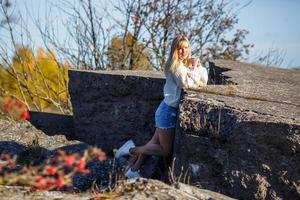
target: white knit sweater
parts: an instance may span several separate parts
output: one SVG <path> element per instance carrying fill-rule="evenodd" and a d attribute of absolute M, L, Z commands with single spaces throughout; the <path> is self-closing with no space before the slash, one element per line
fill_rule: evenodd
<path fill-rule="evenodd" d="M 202 67 L 201 65 L 196 67 L 192 69 L 185 67 L 182 63 L 178 68 L 176 73 L 172 73 L 170 72 L 166 73 L 166 81 L 164 87 L 164 102 L 168 105 L 177 108 L 179 104 L 181 93 L 182 88 L 186 89 L 193 88 L 191 89 L 196 89 L 207 85 L 208 78 L 208 74 L 206 68 Z"/>

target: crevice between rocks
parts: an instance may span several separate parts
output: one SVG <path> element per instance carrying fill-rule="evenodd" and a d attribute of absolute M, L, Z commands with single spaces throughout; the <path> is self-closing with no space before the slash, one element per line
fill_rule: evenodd
<path fill-rule="evenodd" d="M 228 79 L 232 78 L 223 74 L 223 72 L 231 70 L 227 68 L 223 68 L 216 66 L 214 62 L 209 62 L 209 83 L 207 84 L 216 85 L 226 85 L 231 84 L 236 85 L 238 84 L 234 82 Z"/>

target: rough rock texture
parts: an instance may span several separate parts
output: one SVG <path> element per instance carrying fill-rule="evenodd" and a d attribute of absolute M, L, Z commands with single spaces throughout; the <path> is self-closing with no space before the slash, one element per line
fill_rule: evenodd
<path fill-rule="evenodd" d="M 0 154 L 7 153 L 18 155 L 21 163 L 29 164 L 30 163 L 38 165 L 43 163 L 46 159 L 54 155 L 59 150 L 64 150 L 68 152 L 83 154 L 84 150 L 91 146 L 76 140 L 67 140 L 64 135 L 54 135 L 50 136 L 32 126 L 29 122 L 18 123 L 0 119 Z M 113 179 L 115 175 L 120 176 L 127 163 L 127 160 L 115 160 L 110 156 L 108 155 L 106 160 L 102 162 L 98 161 L 93 161 L 87 164 L 87 168 L 92 172 L 85 175 L 78 174 L 74 176 L 73 181 L 74 190 L 79 191 L 84 191 L 90 188 L 94 181 L 102 187 L 105 188 L 109 186 L 111 180 L 109 178 L 111 172 Z"/>
<path fill-rule="evenodd" d="M 0 184 L 0 200 L 34 200 L 40 200 L 44 199 L 51 200 L 59 200 L 57 199 L 64 200 L 90 200 L 93 196 L 89 194 L 74 194 L 66 193 L 55 191 L 42 191 L 30 192 L 30 188 L 14 186 L 1 186 Z"/>
<path fill-rule="evenodd" d="M 84 141 L 101 146 L 105 150 L 109 150 L 119 147 L 129 139 L 133 139 L 135 143 L 139 145 L 143 144 L 151 137 L 154 130 L 154 115 L 155 109 L 159 104 L 163 97 L 162 93 L 164 80 L 161 73 L 146 71 L 110 71 L 88 72 L 71 70 L 69 73 L 70 79 L 69 87 L 73 108 L 74 116 L 75 136 Z"/>
<path fill-rule="evenodd" d="M 116 189 L 117 194 L 122 194 L 121 199 L 127 200 L 136 199 L 134 200 L 155 199 L 172 199 L 177 200 L 175 199 L 182 200 L 211 200 L 209 199 L 218 200 L 233 200 L 232 198 L 210 191 L 186 185 L 186 184 L 179 183 L 172 186 L 168 185 L 156 180 L 148 179 L 139 179 L 135 180 L 128 180 L 124 182 L 120 183 L 120 184 Z"/>
<path fill-rule="evenodd" d="M 159 199 L 187 200 L 233 200 L 232 198 L 210 191 L 190 186 L 180 183 L 173 186 L 168 185 L 162 182 L 156 180 L 146 179 L 132 179 L 130 180 L 121 181 L 117 187 L 110 193 L 96 194 L 89 193 L 73 194 L 55 191 L 42 191 L 30 192 L 29 188 L 23 187 L 0 186 L 0 199 L 6 200 L 33 199 L 52 199 L 77 200 L 100 199 L 109 199 L 132 200 Z"/>
<path fill-rule="evenodd" d="M 299 199 L 300 195 L 300 149 L 300 138 L 299 134 L 300 120 L 299 102 L 300 98 L 300 72 L 296 71 L 230 61 L 215 61 L 210 64 L 209 82 L 217 85 L 210 85 L 197 91 L 185 91 L 179 109 L 179 117 L 174 148 L 175 164 L 175 172 L 178 176 L 183 166 L 183 173 L 191 174 L 192 184 L 240 199 Z M 76 137 L 91 144 L 97 144 L 107 150 L 117 148 L 128 139 L 132 138 L 137 145 L 142 144 L 150 138 L 154 129 L 154 112 L 162 98 L 163 76 L 159 73 L 136 71 L 93 72 L 75 71 L 70 71 L 70 90 L 74 111 L 74 120 Z"/>
<path fill-rule="evenodd" d="M 0 119 L 0 153 L 4 153 L 19 154 L 24 151 L 29 147 L 37 143 L 41 148 L 39 149 L 47 154 L 53 151 L 51 154 L 55 153 L 55 149 L 64 148 L 75 146 L 80 144 L 80 142 L 75 140 L 71 141 L 68 141 L 65 136 L 61 135 L 49 136 L 34 127 L 28 122 L 18 123 L 14 121 L 9 121 Z"/>
<path fill-rule="evenodd" d="M 110 193 L 94 193 L 90 191 L 92 182 L 96 182 L 98 186 L 104 189 L 111 185 L 109 177 L 111 172 L 114 180 L 114 174 L 119 173 L 118 168 L 122 169 L 122 162 L 128 164 L 123 160 L 114 160 L 109 156 L 107 161 L 90 163 L 86 166 L 91 170 L 91 173 L 83 176 L 77 175 L 73 178 L 74 191 L 84 191 L 79 193 L 60 191 L 39 191 L 31 192 L 29 187 L 9 186 L 0 185 L 0 200 L 41 199 L 55 199 L 76 200 L 99 199 L 134 199 L 138 200 L 151 199 L 203 199 L 230 200 L 231 198 L 225 196 L 214 192 L 201 189 L 191 186 L 179 183 L 174 186 L 171 186 L 159 181 L 149 179 L 131 180 L 123 181 L 121 174 L 118 174 L 120 181 L 114 191 Z M 58 149 L 63 149 L 68 151 L 81 153 L 89 145 L 74 141 L 70 141 L 66 140 L 65 136 L 59 135 L 49 136 L 33 127 L 30 123 L 26 122 L 22 123 L 17 123 L 0 119 L 0 153 L 10 153 L 18 155 L 22 154 L 33 142 L 37 137 L 41 147 L 34 153 L 40 154 L 39 159 L 44 159 L 52 155 Z M 37 157 L 31 153 L 30 157 L 31 161 Z M 53 120 L 53 116 L 50 116 L 51 120 Z"/>
<path fill-rule="evenodd" d="M 210 76 L 212 82 L 230 85 L 211 85 L 198 91 L 187 91 L 180 105 L 178 128 L 175 141 L 176 173 L 181 173 L 181 166 L 185 166 L 183 171 L 190 170 L 193 184 L 240 199 L 299 199 L 300 195 L 300 111 L 299 107 L 300 93 L 300 73 L 296 71 L 228 61 L 218 61 L 211 63 Z"/>
<path fill-rule="evenodd" d="M 73 115 L 67 115 L 58 113 L 40 112 L 34 111 L 30 111 L 30 122 L 33 126 L 50 136 L 61 134 L 59 135 L 64 135 L 68 138 L 72 139 L 74 131 Z"/>
<path fill-rule="evenodd" d="M 215 99 L 227 102 L 234 107 L 267 114 L 282 118 L 286 118 L 290 121 L 295 119 L 299 124 L 300 108 L 299 110 L 300 102 L 300 74 L 299 70 L 293 70 L 270 67 L 262 65 L 248 64 L 242 62 L 218 60 L 210 64 L 210 77 L 213 83 L 213 77 L 217 80 L 224 80 L 218 83 L 221 84 L 236 84 L 227 90 L 222 87 L 217 86 L 213 87 L 221 95 L 210 95 Z M 217 71 L 223 71 L 220 75 Z"/>

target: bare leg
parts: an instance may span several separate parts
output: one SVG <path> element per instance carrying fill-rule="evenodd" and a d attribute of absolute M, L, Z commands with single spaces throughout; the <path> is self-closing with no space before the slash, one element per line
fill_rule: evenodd
<path fill-rule="evenodd" d="M 145 162 L 147 155 L 143 154 L 139 154 L 137 161 L 131 166 L 131 169 L 134 171 L 138 170 L 142 165 Z M 151 144 L 151 143 L 155 144 L 159 144 L 159 138 L 158 133 L 156 130 L 152 138 L 147 144 Z"/>
<path fill-rule="evenodd" d="M 141 154 L 140 159 L 137 160 L 137 161 L 132 167 L 133 170 L 137 170 L 141 165 L 145 158 L 144 156 L 147 155 L 155 155 L 167 157 L 172 153 L 173 143 L 174 138 L 175 130 L 174 128 L 170 129 L 163 129 L 157 128 L 153 137 L 146 145 L 130 149 L 130 153 L 137 154 Z"/>
<path fill-rule="evenodd" d="M 147 155 L 143 154 L 139 154 L 137 161 L 131 166 L 132 171 L 136 171 L 142 166 L 145 161 L 147 157 Z"/>

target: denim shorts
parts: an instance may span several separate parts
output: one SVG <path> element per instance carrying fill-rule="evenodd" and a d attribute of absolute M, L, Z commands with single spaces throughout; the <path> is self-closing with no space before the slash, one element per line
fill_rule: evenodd
<path fill-rule="evenodd" d="M 170 128 L 175 128 L 177 119 L 177 112 L 178 108 L 173 107 L 169 106 L 163 101 L 162 101 L 157 109 L 155 113 L 155 124 L 156 128 L 161 128 L 165 129 Z"/>

